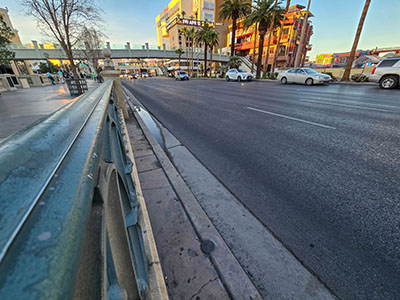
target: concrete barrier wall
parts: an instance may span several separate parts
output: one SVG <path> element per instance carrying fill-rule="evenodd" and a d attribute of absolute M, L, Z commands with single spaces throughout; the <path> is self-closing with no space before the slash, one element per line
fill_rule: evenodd
<path fill-rule="evenodd" d="M 315 68 L 316 71 L 322 73 L 328 72 L 330 73 L 337 78 L 342 78 L 345 68 Z M 373 66 L 369 66 L 364 68 L 355 68 L 351 70 L 351 75 L 358 74 L 362 74 L 360 73 L 366 74 L 370 74 L 372 71 L 374 67 Z"/>

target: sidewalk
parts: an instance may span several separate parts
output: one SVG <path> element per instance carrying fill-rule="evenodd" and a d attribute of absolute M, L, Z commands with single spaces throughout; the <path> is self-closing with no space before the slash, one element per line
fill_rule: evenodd
<path fill-rule="evenodd" d="M 34 87 L 27 89 L 19 89 L 15 91 L 5 92 L 0 95 L 0 141 L 13 134 L 43 117 L 53 112 L 63 106 L 74 101 L 74 98 L 70 96 L 69 92 L 65 84 L 54 85 L 41 87 Z M 89 79 L 88 84 L 89 90 L 98 84 Z"/>
<path fill-rule="evenodd" d="M 125 96 L 128 101 L 130 117 L 126 124 L 133 150 L 144 198 L 146 202 L 159 255 L 170 299 L 236 299 L 251 300 L 262 299 L 259 293 L 201 207 L 165 153 L 156 141 L 134 108 L 135 103 L 129 101 L 133 96 L 125 90 Z"/>

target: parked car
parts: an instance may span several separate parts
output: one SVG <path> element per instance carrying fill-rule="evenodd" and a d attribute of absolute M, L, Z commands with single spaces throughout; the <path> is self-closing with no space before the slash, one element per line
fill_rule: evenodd
<path fill-rule="evenodd" d="M 252 74 L 241 69 L 230 69 L 226 74 L 226 80 L 228 81 L 232 80 L 243 81 L 251 81 L 253 78 L 253 74 Z"/>
<path fill-rule="evenodd" d="M 324 74 L 319 73 L 313 69 L 307 68 L 297 68 L 293 69 L 290 69 L 286 71 L 279 73 L 277 79 L 281 81 L 282 84 L 293 83 L 300 83 L 305 84 L 310 86 L 316 84 L 322 84 L 330 82 L 332 80 L 331 76 Z"/>
<path fill-rule="evenodd" d="M 145 78 L 149 77 L 148 73 L 146 72 L 142 72 L 141 75 L 144 79 Z"/>
<path fill-rule="evenodd" d="M 186 72 L 182 71 L 176 71 L 175 79 L 178 80 L 189 80 L 189 76 Z"/>
<path fill-rule="evenodd" d="M 138 77 L 139 76 L 135 73 L 131 74 L 129 74 L 128 78 L 131 79 L 137 79 Z"/>
<path fill-rule="evenodd" d="M 380 88 L 385 89 L 392 89 L 400 86 L 400 57 L 396 57 L 394 58 L 387 58 L 382 60 L 372 71 L 369 77 L 369 81 L 379 83 Z"/>

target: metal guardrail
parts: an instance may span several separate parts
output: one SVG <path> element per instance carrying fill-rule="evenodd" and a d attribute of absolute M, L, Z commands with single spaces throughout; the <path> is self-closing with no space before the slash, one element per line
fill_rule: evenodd
<path fill-rule="evenodd" d="M 42 120 L 0 143 L 0 299 L 141 299 L 148 288 L 148 272 L 141 231 L 138 221 L 138 204 L 134 183 L 129 175 L 132 170 L 132 163 L 124 150 L 112 82 L 108 81 Z"/>

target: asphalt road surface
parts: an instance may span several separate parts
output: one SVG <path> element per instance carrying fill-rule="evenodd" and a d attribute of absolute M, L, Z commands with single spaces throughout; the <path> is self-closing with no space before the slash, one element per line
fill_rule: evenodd
<path fill-rule="evenodd" d="M 381 90 L 374 86 L 333 85 L 323 86 L 282 85 L 272 82 L 250 82 L 242 83 L 200 79 L 181 82 L 164 78 L 150 78 L 123 82 L 157 119 L 190 149 L 205 166 L 209 168 L 246 207 L 263 222 L 302 263 L 313 272 L 341 299 L 400 299 L 400 90 Z"/>

